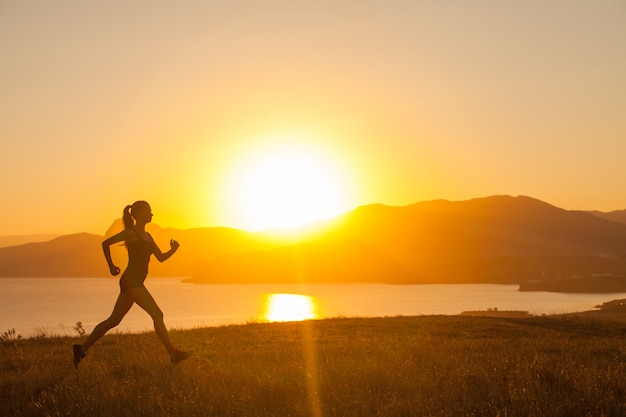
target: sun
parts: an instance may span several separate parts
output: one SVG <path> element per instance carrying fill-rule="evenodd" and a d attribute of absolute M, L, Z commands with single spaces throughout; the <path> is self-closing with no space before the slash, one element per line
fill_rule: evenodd
<path fill-rule="evenodd" d="M 313 221 L 332 217 L 349 210 L 350 190 L 345 184 L 345 178 L 341 174 L 341 170 L 319 151 L 307 146 L 290 144 L 258 150 L 239 163 L 235 171 L 234 179 L 230 183 L 230 205 L 237 217 L 237 222 L 240 227 L 247 230 L 282 229 L 290 229 Z"/>

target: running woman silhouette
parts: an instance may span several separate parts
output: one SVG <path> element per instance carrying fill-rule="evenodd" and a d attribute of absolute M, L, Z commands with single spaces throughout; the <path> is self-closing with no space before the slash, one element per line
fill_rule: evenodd
<path fill-rule="evenodd" d="M 172 363 L 176 364 L 190 357 L 193 351 L 182 351 L 173 347 L 163 320 L 163 313 L 144 285 L 151 255 L 154 255 L 159 262 L 163 262 L 171 257 L 179 249 L 179 243 L 174 240 L 170 240 L 170 250 L 164 253 L 158 247 L 150 234 L 145 231 L 145 225 L 151 221 L 153 216 L 150 205 L 144 201 L 137 201 L 131 205 L 126 206 L 123 211 L 124 230 L 106 239 L 102 243 L 103 252 L 111 274 L 116 277 L 120 272 L 120 268 L 114 265 L 111 255 L 110 246 L 116 243 L 124 241 L 128 252 L 128 264 L 119 281 L 120 292 L 111 315 L 105 320 L 97 325 L 82 345 L 78 344 L 73 345 L 74 365 L 76 369 L 90 347 L 108 331 L 118 325 L 135 302 L 150 315 L 153 321 L 156 333 L 169 353 Z"/>

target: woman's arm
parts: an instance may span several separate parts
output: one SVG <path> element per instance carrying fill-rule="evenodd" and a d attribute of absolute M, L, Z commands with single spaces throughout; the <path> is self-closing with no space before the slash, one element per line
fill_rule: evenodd
<path fill-rule="evenodd" d="M 178 242 L 172 239 L 171 241 L 170 239 L 170 250 L 164 253 L 160 250 L 158 246 L 154 243 L 155 250 L 154 251 L 155 258 L 160 262 L 163 262 L 168 259 L 178 250 L 179 246 L 180 246 Z"/>
<path fill-rule="evenodd" d="M 102 242 L 102 246 L 105 258 L 109 267 L 110 273 L 114 276 L 118 275 L 120 271 L 120 268 L 114 265 L 112 260 L 110 248 L 111 245 L 126 240 L 132 232 L 130 229 L 126 229 L 121 232 L 114 235 L 106 239 Z"/>

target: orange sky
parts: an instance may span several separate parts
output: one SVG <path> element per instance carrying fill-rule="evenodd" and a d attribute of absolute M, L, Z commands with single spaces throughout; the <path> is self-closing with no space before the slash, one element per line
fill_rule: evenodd
<path fill-rule="evenodd" d="M 626 209 L 626 194 L 621 190 L 626 171 L 626 3 L 620 0 L 591 2 L 584 0 L 504 2 L 358 0 L 309 2 L 236 0 L 227 2 L 210 1 L 56 2 L 0 1 L 0 175 L 3 197 L 0 207 L 0 235 L 42 233 L 104 232 L 126 205 L 139 198 L 151 201 L 157 224 L 174 227 L 226 226 L 245 227 L 245 222 L 231 195 L 245 160 L 279 146 L 307 148 L 336 179 L 333 185 L 343 191 L 336 212 L 375 202 L 398 205 L 439 198 L 458 200 L 497 194 L 529 195 L 568 209 Z"/>

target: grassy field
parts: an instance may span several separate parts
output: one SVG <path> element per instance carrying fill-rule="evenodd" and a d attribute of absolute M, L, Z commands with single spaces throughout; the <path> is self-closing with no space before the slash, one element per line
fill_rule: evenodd
<path fill-rule="evenodd" d="M 0 416 L 415 416 L 626 416 L 626 324 L 619 316 L 587 318 L 578 316 L 513 318 L 499 317 L 423 316 L 372 319 L 345 318 L 300 322 L 231 326 L 171 332 L 175 344 L 196 350 L 192 358 L 175 367 L 171 365 L 163 347 L 154 334 L 109 334 L 93 347 L 76 371 L 72 364 L 71 346 L 81 339 L 40 337 L 23 340 L 7 337 L 0 345 Z"/>

